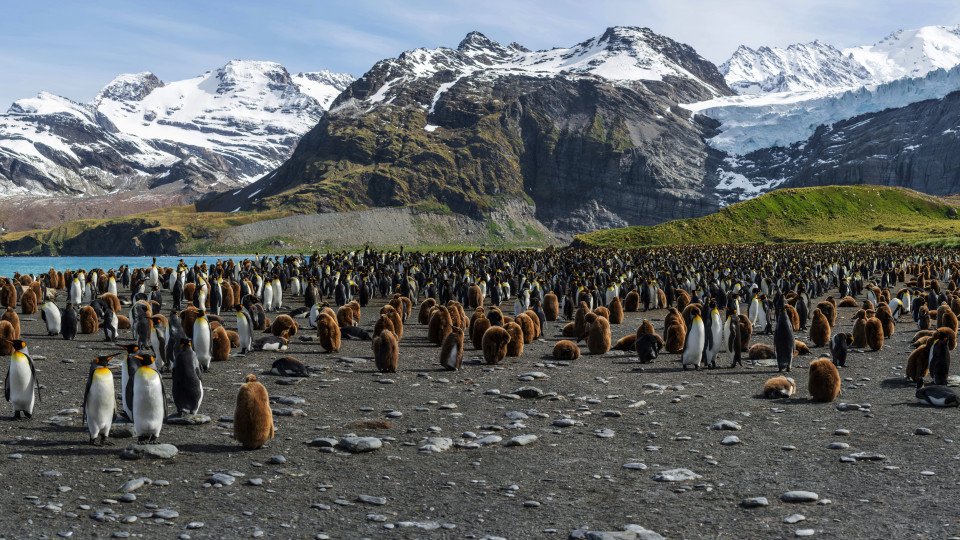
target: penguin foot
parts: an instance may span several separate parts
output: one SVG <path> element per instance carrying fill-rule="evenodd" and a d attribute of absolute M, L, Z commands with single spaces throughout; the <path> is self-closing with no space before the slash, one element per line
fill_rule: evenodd
<path fill-rule="evenodd" d="M 12 420 L 20 420 L 21 416 L 21 412 L 19 411 L 15 411 L 12 418 L 14 419 Z"/>
<path fill-rule="evenodd" d="M 27 420 L 32 419 L 32 413 L 24 411 L 23 410 L 23 414 Z"/>

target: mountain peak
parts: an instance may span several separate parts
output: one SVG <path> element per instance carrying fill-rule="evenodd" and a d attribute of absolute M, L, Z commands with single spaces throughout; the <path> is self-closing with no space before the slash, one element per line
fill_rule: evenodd
<path fill-rule="evenodd" d="M 503 47 L 500 44 L 478 31 L 471 31 L 461 40 L 456 49 L 462 52 L 474 49 L 498 49 Z"/>
<path fill-rule="evenodd" d="M 146 71 L 145 72 L 122 74 L 116 77 L 102 88 L 93 102 L 97 103 L 105 99 L 109 99 L 117 101 L 139 101 L 148 95 L 155 89 L 163 86 L 164 84 L 157 76 L 150 72 Z"/>

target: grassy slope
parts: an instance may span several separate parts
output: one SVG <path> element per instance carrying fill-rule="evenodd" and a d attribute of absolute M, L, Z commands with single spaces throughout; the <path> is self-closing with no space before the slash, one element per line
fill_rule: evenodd
<path fill-rule="evenodd" d="M 579 245 L 633 247 L 657 245 L 738 243 L 796 242 L 862 242 L 933 243 L 941 245 L 960 245 L 960 220 L 947 217 L 952 206 L 944 200 L 904 189 L 872 186 L 828 186 L 824 187 L 779 190 L 754 199 L 729 206 L 714 214 L 694 219 L 673 221 L 654 226 L 624 228 L 599 231 L 576 236 Z"/>

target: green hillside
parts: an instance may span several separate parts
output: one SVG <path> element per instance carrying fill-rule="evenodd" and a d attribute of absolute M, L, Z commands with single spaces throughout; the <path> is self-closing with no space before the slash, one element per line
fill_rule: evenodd
<path fill-rule="evenodd" d="M 714 214 L 698 218 L 673 221 L 654 226 L 631 227 L 597 231 L 576 236 L 574 243 L 581 246 L 626 247 L 689 244 L 804 242 L 869 242 L 874 241 L 917 244 L 960 245 L 960 221 L 957 217 L 956 207 L 942 199 L 905 189 L 865 186 L 834 186 L 778 190 L 754 199 L 729 206 Z"/>

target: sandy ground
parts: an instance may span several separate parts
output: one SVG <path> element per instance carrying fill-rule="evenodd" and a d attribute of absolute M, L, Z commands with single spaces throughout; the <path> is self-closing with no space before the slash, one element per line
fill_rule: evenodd
<path fill-rule="evenodd" d="M 80 537 L 215 538 L 271 537 L 567 538 L 576 528 L 618 532 L 635 523 L 668 538 L 787 538 L 809 534 L 824 538 L 944 538 L 960 534 L 956 495 L 960 479 L 960 410 L 927 408 L 914 403 L 914 391 L 900 379 L 914 325 L 905 319 L 880 353 L 851 353 L 839 402 L 869 404 L 869 409 L 840 411 L 835 404 L 816 404 L 806 398 L 808 356 L 796 359 L 794 373 L 801 391 L 795 399 L 768 401 L 753 397 L 776 368 L 759 367 L 683 372 L 674 354 L 642 367 L 623 353 L 589 356 L 562 366 L 548 359 L 561 324 L 549 322 L 543 339 L 525 347 L 524 356 L 491 369 L 468 344 L 462 371 L 442 372 L 437 361 L 439 350 L 425 340 L 425 328 L 410 320 L 401 343 L 400 373 L 376 374 L 368 342 L 346 342 L 339 354 L 321 354 L 318 343 L 294 341 L 289 352 L 313 368 L 313 377 L 285 386 L 277 376 L 260 375 L 272 397 L 303 397 L 304 403 L 275 407 L 301 409 L 305 416 L 276 416 L 277 438 L 264 449 L 244 452 L 233 440 L 231 420 L 238 386 L 246 373 L 264 371 L 279 354 L 259 352 L 214 365 L 203 381 L 207 390 L 201 411 L 213 421 L 199 426 L 165 425 L 160 441 L 176 445 L 181 453 L 171 460 L 121 460 L 119 455 L 132 439 L 115 439 L 113 447 L 90 447 L 78 410 L 81 404 L 89 360 L 106 346 L 101 334 L 80 336 L 75 343 L 46 337 L 38 317 L 23 324 L 43 387 L 43 398 L 31 421 L 0 420 L 2 480 L 0 530 L 6 538 Z M 354 454 L 307 445 L 318 437 L 339 438 L 352 433 L 382 438 L 384 447 L 370 453 Z M 613 326 L 614 340 L 635 330 L 644 315 L 662 332 L 663 312 L 627 314 L 625 324 Z M 687 468 L 700 477 L 682 482 L 655 482 L 654 475 L 675 468 Z M 426 437 L 449 437 L 455 446 L 439 454 L 419 450 Z M 503 395 L 532 384 L 554 397 L 511 400 Z M 819 502 L 785 503 L 779 497 L 791 489 L 815 492 Z M 126 481 L 144 476 L 151 481 L 122 502 L 120 488 Z M 476 438 L 500 436 L 504 441 L 476 448 L 456 447 Z M 215 471 L 233 474 L 233 485 L 212 486 L 208 480 Z M 509 447 L 502 444 L 514 436 L 535 434 L 532 445 Z M 731 420 L 743 427 L 738 432 L 709 429 L 718 420 Z M 858 451 L 884 455 L 878 462 L 843 459 Z M 743 508 L 743 499 L 766 496 L 768 507 Z M 839 328 L 849 332 L 852 309 L 841 309 Z M 363 309 L 364 325 L 372 323 L 380 302 Z M 365 429 L 362 420 L 388 420 L 385 429 Z M 720 440 L 735 434 L 741 443 L 726 447 Z M 530 371 L 545 375 L 532 382 L 519 380 Z M 576 421 L 567 428 L 553 425 L 561 417 Z M 917 428 L 930 428 L 932 435 L 915 435 Z M 847 443 L 848 448 L 829 449 L 833 442 Z"/>

